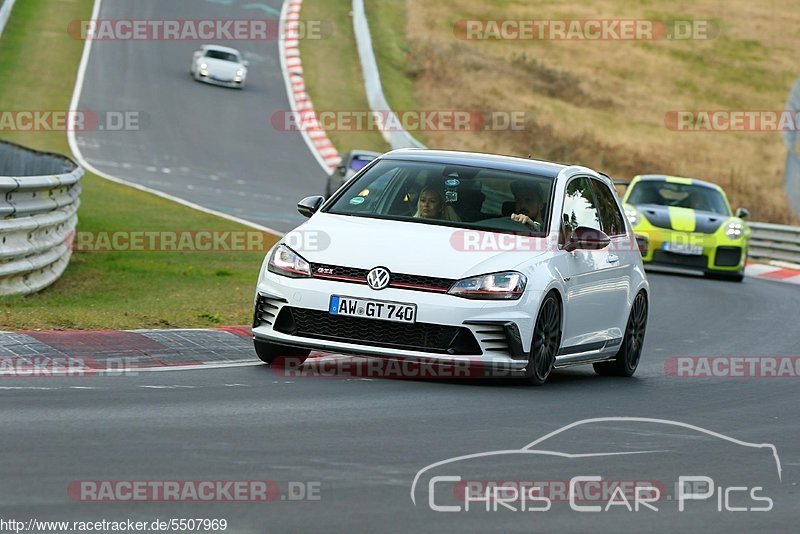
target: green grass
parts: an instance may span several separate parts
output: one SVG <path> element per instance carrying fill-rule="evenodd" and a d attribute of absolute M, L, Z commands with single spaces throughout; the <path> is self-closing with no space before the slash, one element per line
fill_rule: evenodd
<path fill-rule="evenodd" d="M 196 327 L 249 323 L 255 282 L 264 252 L 96 252 L 76 251 L 64 275 L 52 286 L 37 295 L 0 298 L 0 329 Z M 60 0 L 55 9 L 53 0 L 24 0 L 16 4 L 0 42 L 0 101 L 3 110 L 65 110 L 68 106 L 84 42 L 71 39 L 66 32 L 67 20 L 90 18 L 93 0 Z M 144 231 L 250 231 L 247 227 L 193 210 L 158 197 L 107 181 L 87 172 L 82 182 L 79 232 Z M 61 132 L 0 132 L 0 138 L 20 143 L 37 149 L 69 154 L 65 134 Z M 264 241 L 267 247 L 274 239 L 270 236 Z"/>
<path fill-rule="evenodd" d="M 369 106 L 366 97 L 360 63 L 357 52 L 350 13 L 351 7 L 351 0 L 304 0 L 300 17 L 306 20 L 330 22 L 333 29 L 333 34 L 322 39 L 302 39 L 300 47 L 306 87 L 317 111 L 368 110 Z M 362 149 L 383 152 L 390 149 L 378 131 L 338 131 L 328 130 L 328 135 L 334 145 L 341 154 L 352 149 Z"/>

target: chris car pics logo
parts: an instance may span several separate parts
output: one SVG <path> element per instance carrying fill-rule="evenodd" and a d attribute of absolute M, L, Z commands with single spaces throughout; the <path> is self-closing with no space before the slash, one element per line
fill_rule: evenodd
<path fill-rule="evenodd" d="M 688 513 L 712 510 L 719 512 L 769 512 L 775 507 L 775 499 L 781 492 L 781 464 L 775 445 L 768 443 L 751 443 L 687 423 L 661 419 L 633 417 L 607 417 L 581 420 L 557 429 L 519 449 L 494 450 L 445 459 L 425 466 L 414 477 L 410 494 L 414 506 L 424 506 L 438 513 L 543 512 L 562 509 L 568 513 L 665 513 Z M 616 450 L 603 450 L 624 432 L 625 443 Z M 705 465 L 697 458 L 715 457 L 714 465 Z M 594 442 L 606 444 L 594 451 Z M 612 439 L 604 439 L 602 432 L 608 432 Z M 637 437 L 641 437 L 642 447 L 636 444 Z M 621 425 L 632 429 L 620 430 Z"/>

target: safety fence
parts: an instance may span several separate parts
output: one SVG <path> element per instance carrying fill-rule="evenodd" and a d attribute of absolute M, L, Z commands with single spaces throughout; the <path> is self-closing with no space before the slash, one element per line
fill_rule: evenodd
<path fill-rule="evenodd" d="M 800 227 L 781 225 L 766 223 L 750 222 L 749 225 L 752 230 L 750 244 L 749 257 L 756 259 L 785 261 L 800 265 Z"/>

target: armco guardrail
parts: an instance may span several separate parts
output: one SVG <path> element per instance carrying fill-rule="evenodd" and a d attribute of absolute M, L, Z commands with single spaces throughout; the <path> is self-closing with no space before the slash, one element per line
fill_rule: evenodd
<path fill-rule="evenodd" d="M 800 227 L 789 226 L 766 223 L 749 222 L 749 226 L 752 230 L 748 256 L 757 259 L 780 260 L 800 264 Z"/>
<path fill-rule="evenodd" d="M 77 222 L 77 214 L 81 189 L 79 181 L 83 175 L 83 169 L 68 158 L 58 155 L 38 152 L 10 143 L 0 142 L 0 295 L 25 294 L 36 292 L 55 282 L 64 271 L 71 255 L 71 246 Z"/>

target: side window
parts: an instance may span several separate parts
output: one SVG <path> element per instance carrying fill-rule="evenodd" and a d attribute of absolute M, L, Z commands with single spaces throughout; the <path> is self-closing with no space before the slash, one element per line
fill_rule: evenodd
<path fill-rule="evenodd" d="M 571 181 L 567 187 L 565 194 L 564 207 L 562 214 L 562 235 L 565 236 L 578 227 L 582 226 L 593 229 L 601 230 L 601 220 L 588 178 L 576 178 Z"/>
<path fill-rule="evenodd" d="M 623 219 L 614 197 L 614 193 L 610 190 L 608 186 L 598 180 L 592 179 L 591 181 L 597 201 L 602 229 L 607 235 L 612 236 L 624 235 L 626 231 Z"/>

